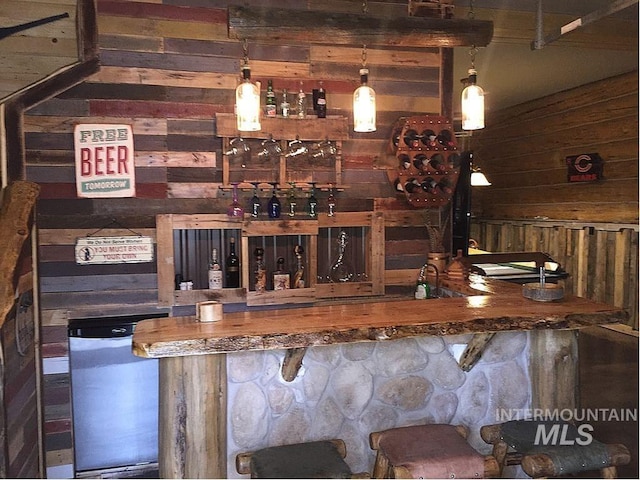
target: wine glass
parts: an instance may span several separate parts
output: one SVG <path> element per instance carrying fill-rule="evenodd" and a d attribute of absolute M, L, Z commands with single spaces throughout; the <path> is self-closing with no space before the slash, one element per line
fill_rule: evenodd
<path fill-rule="evenodd" d="M 276 195 L 276 191 L 277 183 L 273 183 L 272 186 L 273 187 L 272 192 L 272 196 L 268 203 L 268 214 L 269 218 L 279 218 L 281 211 L 281 204 L 279 200 Z"/>
<path fill-rule="evenodd" d="M 232 203 L 229 206 L 227 212 L 228 216 L 232 218 L 242 218 L 244 215 L 244 209 L 240 204 L 238 200 L 238 183 L 233 183 Z"/>
<path fill-rule="evenodd" d="M 260 214 L 262 207 L 260 199 L 257 194 L 258 188 L 259 183 L 253 183 L 253 195 L 250 201 L 250 214 L 252 218 L 258 218 Z"/>
<path fill-rule="evenodd" d="M 298 157 L 304 156 L 304 155 L 308 154 L 308 147 L 300 140 L 298 136 L 296 136 L 296 139 L 289 142 L 287 152 L 285 156 L 289 158 Z"/>
<path fill-rule="evenodd" d="M 235 137 L 230 141 L 229 145 L 230 149 L 223 153 L 226 156 L 237 158 L 241 159 L 241 167 L 245 168 L 247 163 L 250 158 L 250 147 L 248 143 L 244 138 L 240 137 Z"/>
<path fill-rule="evenodd" d="M 261 142 L 262 150 L 258 153 L 258 157 L 262 160 L 279 159 L 282 150 L 278 141 L 274 140 L 272 135 L 270 134 L 268 139 L 266 139 Z"/>

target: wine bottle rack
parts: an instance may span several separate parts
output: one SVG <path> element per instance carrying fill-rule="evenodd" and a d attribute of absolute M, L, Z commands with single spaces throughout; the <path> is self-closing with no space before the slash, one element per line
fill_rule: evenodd
<path fill-rule="evenodd" d="M 393 127 L 390 142 L 390 149 L 397 159 L 397 168 L 389 173 L 389 178 L 397 192 L 403 195 L 413 207 L 441 207 L 449 204 L 453 196 L 460 171 L 460 158 L 451 122 L 443 116 L 413 116 L 400 118 Z"/>

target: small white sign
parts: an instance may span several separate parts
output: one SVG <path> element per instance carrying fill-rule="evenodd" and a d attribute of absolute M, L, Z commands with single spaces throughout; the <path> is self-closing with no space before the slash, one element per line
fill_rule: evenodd
<path fill-rule="evenodd" d="M 130 125 L 101 124 L 77 124 L 74 129 L 75 164 L 77 193 L 78 197 L 93 198 L 112 198 L 135 197 L 136 193 L 135 186 L 134 148 L 132 129 Z"/>
<path fill-rule="evenodd" d="M 77 264 L 104 264 L 137 263 L 151 262 L 154 258 L 153 240 L 151 237 L 135 236 L 127 236 L 125 237 L 87 237 L 76 239 L 75 254 Z"/>

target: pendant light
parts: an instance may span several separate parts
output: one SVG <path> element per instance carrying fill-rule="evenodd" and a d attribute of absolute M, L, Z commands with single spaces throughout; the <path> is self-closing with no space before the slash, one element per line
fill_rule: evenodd
<path fill-rule="evenodd" d="M 376 131 L 376 100 L 375 91 L 367 84 L 369 71 L 366 67 L 366 44 L 363 44 L 362 57 L 362 65 L 359 72 L 361 84 L 354 92 L 353 97 L 353 106 L 354 128 L 354 132 L 371 132 Z M 363 1 L 363 13 L 367 14 L 368 6 L 367 1 Z"/>
<path fill-rule="evenodd" d="M 463 130 L 475 130 L 485 128 L 484 115 L 484 92 L 482 88 L 476 84 L 477 76 L 477 72 L 475 68 L 475 56 L 477 49 L 474 44 L 470 50 L 471 62 L 471 67 L 468 71 L 468 77 L 467 84 L 462 93 L 461 99 L 462 127 Z M 469 20 L 473 20 L 475 16 L 473 8 L 473 0 L 470 0 Z"/>
<path fill-rule="evenodd" d="M 236 89 L 236 100 L 235 109 L 238 131 L 257 131 L 261 130 L 260 117 L 261 113 L 260 100 L 260 91 L 258 86 L 250 81 L 250 68 L 248 62 L 247 43 L 246 38 L 243 43 L 243 64 L 241 69 L 242 75 L 242 80 Z"/>

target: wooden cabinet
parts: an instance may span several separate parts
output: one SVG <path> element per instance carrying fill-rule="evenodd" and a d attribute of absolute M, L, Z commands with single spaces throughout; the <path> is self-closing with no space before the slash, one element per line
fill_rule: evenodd
<path fill-rule="evenodd" d="M 317 219 L 300 218 L 264 220 L 251 218 L 235 219 L 223 214 L 165 214 L 156 216 L 159 304 L 165 306 L 191 305 L 202 301 L 215 300 L 224 303 L 245 303 L 249 306 L 308 303 L 327 298 L 384 295 L 384 218 L 382 212 L 339 212 L 334 215 L 320 214 Z M 292 280 L 296 267 L 294 249 L 298 244 L 304 249 L 305 287 L 274 291 L 272 282 L 267 281 L 267 291 L 255 292 L 255 249 L 259 247 L 264 249 L 264 260 L 269 280 L 275 269 L 277 257 L 285 257 L 285 266 Z M 213 248 L 217 248 L 224 269 L 228 245 L 232 237 L 239 246 L 238 253 L 241 263 L 241 287 L 209 290 L 206 281 L 206 272 Z M 338 241 L 343 231 L 348 241 L 344 257 L 349 264 L 350 272 L 348 281 L 338 282 L 331 280 L 330 270 L 339 253 Z M 179 290 L 176 280 L 177 274 L 193 282 L 193 290 Z"/>

